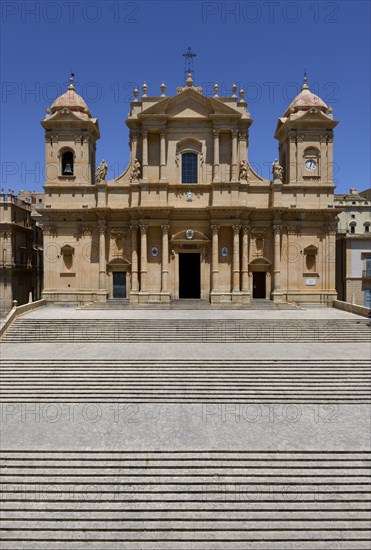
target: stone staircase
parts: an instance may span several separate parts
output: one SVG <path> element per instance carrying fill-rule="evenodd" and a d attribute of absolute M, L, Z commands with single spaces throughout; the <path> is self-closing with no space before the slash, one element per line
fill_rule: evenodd
<path fill-rule="evenodd" d="M 88 319 L 37 319 L 24 317 L 16 320 L 8 329 L 2 339 L 3 342 L 18 342 L 41 343 L 53 342 L 82 343 L 90 342 L 99 343 L 116 343 L 165 342 L 170 343 L 181 342 L 204 343 L 322 343 L 338 343 L 351 342 L 370 343 L 371 329 L 366 319 L 278 319 L 189 319 L 185 318 L 173 319 Z"/>
<path fill-rule="evenodd" d="M 303 359 L 273 360 L 258 359 L 254 360 L 234 359 L 228 360 L 206 359 L 199 360 L 189 359 L 160 360 L 142 359 L 134 360 L 94 359 L 78 360 L 53 358 L 53 360 L 3 360 L 0 382 L 0 396 L 3 402 L 74 403 L 92 402 L 109 403 L 195 403 L 199 404 L 220 403 L 273 403 L 283 404 L 292 403 L 371 404 L 371 370 L 369 360 L 307 360 Z"/>
<path fill-rule="evenodd" d="M 2 431 L 6 437 L 1 446 L 1 550 L 370 550 L 370 489 L 371 457 L 367 447 L 368 411 L 371 402 L 370 361 L 357 351 L 370 341 L 371 330 L 366 319 L 268 319 L 269 311 L 260 319 L 185 318 L 136 319 L 98 319 L 99 314 L 81 312 L 81 318 L 51 319 L 19 317 L 3 336 L 6 353 L 2 363 L 0 386 Z M 321 356 L 324 346 L 304 345 L 300 358 L 293 355 L 294 344 L 347 343 L 348 360 L 331 345 L 335 357 Z M 221 343 L 228 359 L 205 357 L 204 344 Z M 182 356 L 176 343 L 196 344 L 203 353 Z M 246 348 L 235 344 L 261 344 L 258 359 L 248 357 Z M 157 343 L 174 352 L 174 358 L 154 358 Z M 280 344 L 280 359 L 265 351 L 271 342 Z M 131 359 L 125 357 L 125 350 L 131 350 Z"/>
<path fill-rule="evenodd" d="M 12 451 L 2 450 L 2 515 L 3 519 L 2 550 L 119 550 L 334 550 L 370 550 L 370 455 L 363 451 L 246 451 L 214 450 L 82 451 L 44 450 Z"/>
<path fill-rule="evenodd" d="M 194 299 L 183 299 L 173 300 L 169 303 L 152 303 L 130 304 L 128 299 L 109 299 L 105 302 L 94 302 L 83 306 L 79 309 L 88 310 L 114 310 L 129 309 L 180 310 L 268 310 L 272 311 L 283 310 L 295 310 L 300 309 L 298 305 L 293 303 L 275 303 L 271 300 L 259 299 L 252 299 L 249 304 L 234 304 L 230 302 L 219 304 L 211 304 L 208 300 Z"/>

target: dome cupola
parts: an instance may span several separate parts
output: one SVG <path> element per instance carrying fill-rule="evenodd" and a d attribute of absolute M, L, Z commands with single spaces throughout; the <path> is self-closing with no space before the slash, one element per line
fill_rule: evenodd
<path fill-rule="evenodd" d="M 293 113 L 300 111 L 306 111 L 314 107 L 321 111 L 325 113 L 328 111 L 328 107 L 321 98 L 312 92 L 311 92 L 307 83 L 307 76 L 305 75 L 300 93 L 296 96 L 289 106 L 284 116 L 286 117 Z"/>
<path fill-rule="evenodd" d="M 72 72 L 70 79 L 70 83 L 66 92 L 57 98 L 53 103 L 50 108 L 50 112 L 53 114 L 64 109 L 67 109 L 74 112 L 78 116 L 82 118 L 91 118 L 91 114 L 88 107 L 85 102 L 83 98 L 78 94 L 76 92 L 74 85 L 74 75 Z"/>

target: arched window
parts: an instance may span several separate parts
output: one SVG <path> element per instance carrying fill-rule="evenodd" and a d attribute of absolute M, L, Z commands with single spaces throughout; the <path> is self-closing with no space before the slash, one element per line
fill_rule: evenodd
<path fill-rule="evenodd" d="M 182 154 L 182 183 L 198 183 L 198 155 L 195 153 L 188 152 Z"/>
<path fill-rule="evenodd" d="M 72 151 L 65 151 L 62 155 L 62 157 L 61 172 L 63 176 L 73 176 L 74 174 L 74 155 Z"/>

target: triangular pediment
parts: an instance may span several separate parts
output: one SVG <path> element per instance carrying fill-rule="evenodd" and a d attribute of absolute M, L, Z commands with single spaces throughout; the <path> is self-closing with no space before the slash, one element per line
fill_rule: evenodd
<path fill-rule="evenodd" d="M 333 119 L 331 118 L 316 107 L 313 107 L 308 110 L 303 112 L 302 116 L 300 116 L 296 117 L 296 120 L 304 121 L 307 120 L 312 121 L 317 120 L 319 121 L 328 123 L 329 122 L 333 122 Z"/>
<path fill-rule="evenodd" d="M 66 108 L 56 112 L 50 116 L 45 120 L 50 121 L 70 121 L 72 120 L 81 122 L 81 120 L 85 120 L 87 121 L 90 119 L 87 117 L 81 118 L 81 116 L 79 116 L 74 112 Z"/>
<path fill-rule="evenodd" d="M 125 258 L 121 257 L 116 257 L 112 259 L 107 263 L 108 268 L 110 266 L 127 266 L 131 265 L 129 261 Z"/>
<path fill-rule="evenodd" d="M 202 101 L 198 98 L 190 96 L 191 97 L 182 97 L 171 105 L 170 104 L 167 113 L 170 118 L 208 118 L 213 111 L 208 101 Z"/>
<path fill-rule="evenodd" d="M 139 117 L 150 115 L 166 115 L 167 118 L 207 118 L 211 115 L 231 115 L 241 117 L 241 113 L 220 101 L 214 98 L 209 98 L 204 96 L 190 88 L 181 92 L 173 97 L 162 100 L 147 109 L 143 110 Z"/>

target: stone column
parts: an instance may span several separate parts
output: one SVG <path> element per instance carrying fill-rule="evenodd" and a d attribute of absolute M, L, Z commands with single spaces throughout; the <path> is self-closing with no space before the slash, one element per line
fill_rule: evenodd
<path fill-rule="evenodd" d="M 161 278 L 161 292 L 168 292 L 168 284 L 169 262 L 169 258 L 168 253 L 169 255 L 168 244 L 168 237 L 169 225 L 162 225 L 162 255 Z"/>
<path fill-rule="evenodd" d="M 166 161 L 166 134 L 165 130 L 160 130 L 160 181 L 166 181 L 165 173 Z"/>
<path fill-rule="evenodd" d="M 5 252 L 4 256 L 5 264 L 8 266 L 12 266 L 14 262 L 13 261 L 13 254 L 12 247 L 13 249 L 12 242 L 12 233 L 11 231 L 8 231 L 4 232 L 4 248 Z"/>
<path fill-rule="evenodd" d="M 136 159 L 138 154 L 137 150 L 138 142 L 138 132 L 134 131 L 131 131 L 130 135 L 131 141 L 131 159 L 130 161 L 133 166 L 135 160 Z"/>
<path fill-rule="evenodd" d="M 106 290 L 106 252 L 105 248 L 106 242 L 106 221 L 98 221 L 99 243 L 99 290 Z"/>
<path fill-rule="evenodd" d="M 273 296 L 277 295 L 281 295 L 280 284 L 281 260 L 281 232 L 282 226 L 279 224 L 273 224 L 274 242 L 274 260 L 273 283 Z"/>
<path fill-rule="evenodd" d="M 148 225 L 140 225 L 141 239 L 141 255 L 140 278 L 140 291 L 147 291 L 147 231 Z"/>
<path fill-rule="evenodd" d="M 241 290 L 246 293 L 249 293 L 249 279 L 248 275 L 249 255 L 249 226 L 242 226 L 242 254 L 241 277 Z"/>
<path fill-rule="evenodd" d="M 1 232 L 0 230 L 0 263 L 2 266 L 5 262 L 4 252 L 4 246 L 5 238 L 4 240 L 5 235 L 5 232 Z"/>
<path fill-rule="evenodd" d="M 131 228 L 131 291 L 135 292 L 139 291 L 138 267 L 138 241 L 137 237 L 138 225 L 132 225 Z"/>
<path fill-rule="evenodd" d="M 211 291 L 215 293 L 218 289 L 218 285 L 219 263 L 219 250 L 218 233 L 220 226 L 218 225 L 211 225 L 212 233 L 212 250 L 211 273 Z"/>
<path fill-rule="evenodd" d="M 243 160 L 247 161 L 248 160 L 247 153 L 247 144 L 248 146 L 247 139 L 247 130 L 243 130 L 238 132 L 238 155 L 240 163 Z"/>
<path fill-rule="evenodd" d="M 147 131 L 146 129 L 142 131 L 142 181 L 148 181 L 148 129 Z"/>
<path fill-rule="evenodd" d="M 231 181 L 233 182 L 237 181 L 237 148 L 238 130 L 232 130 L 232 153 L 231 174 Z"/>
<path fill-rule="evenodd" d="M 216 182 L 220 181 L 220 175 L 219 154 L 219 136 L 220 132 L 219 129 L 214 129 L 213 133 L 214 135 L 214 149 L 213 170 L 213 181 Z"/>
<path fill-rule="evenodd" d="M 241 225 L 234 225 L 233 228 L 233 271 L 232 288 L 232 292 L 240 292 L 240 233 Z"/>

